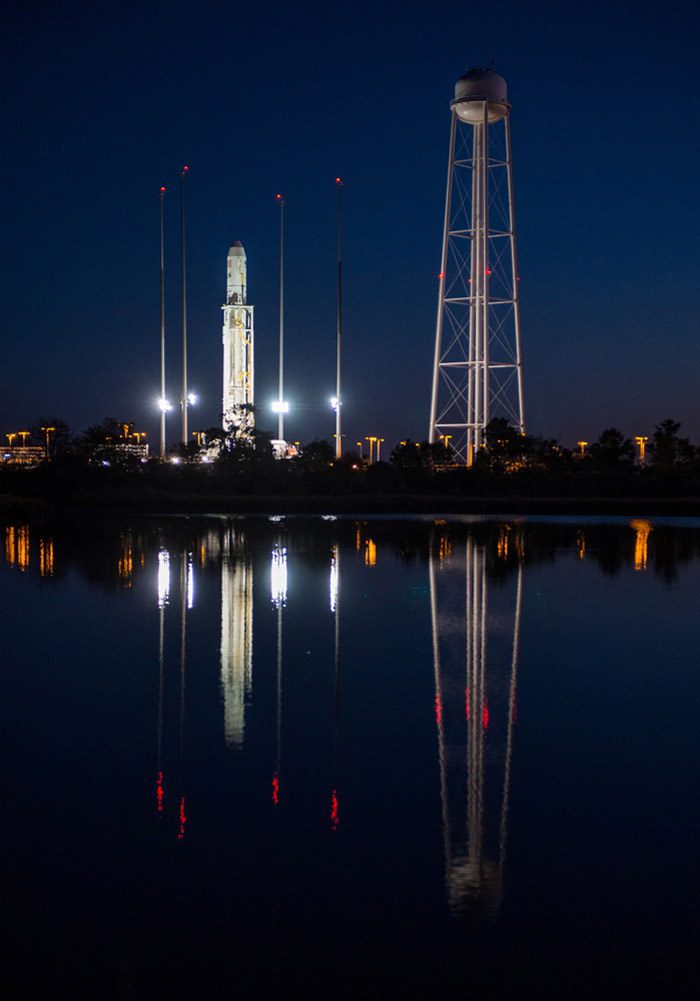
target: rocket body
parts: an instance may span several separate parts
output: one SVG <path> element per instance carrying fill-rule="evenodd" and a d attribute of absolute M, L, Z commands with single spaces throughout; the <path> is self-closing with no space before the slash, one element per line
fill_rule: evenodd
<path fill-rule="evenodd" d="M 223 426 L 226 431 L 237 436 L 252 431 L 254 424 L 252 408 L 254 399 L 254 334 L 253 307 L 247 303 L 247 261 L 244 249 L 240 241 L 234 241 L 227 253 L 227 280 L 226 301 L 223 307 Z"/>

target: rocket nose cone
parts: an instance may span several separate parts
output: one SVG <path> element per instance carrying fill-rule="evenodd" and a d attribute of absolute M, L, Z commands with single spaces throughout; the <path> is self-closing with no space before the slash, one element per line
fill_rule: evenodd
<path fill-rule="evenodd" d="M 239 241 L 234 241 L 230 247 L 228 251 L 228 257 L 245 257 L 245 251 L 241 242 Z"/>

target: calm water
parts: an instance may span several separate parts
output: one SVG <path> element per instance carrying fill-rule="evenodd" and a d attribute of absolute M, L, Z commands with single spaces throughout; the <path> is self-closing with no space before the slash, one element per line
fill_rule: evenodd
<path fill-rule="evenodd" d="M 698 913 L 698 710 L 700 642 L 700 525 L 675 526 L 641 520 L 589 523 L 211 519 L 73 523 L 4 520 L 0 584 L 2 618 L 1 731 L 4 996 L 82 998 L 278 998 L 302 988 L 307 998 L 461 998 L 541 996 L 635 997 L 653 981 L 662 997 L 692 996 Z"/>

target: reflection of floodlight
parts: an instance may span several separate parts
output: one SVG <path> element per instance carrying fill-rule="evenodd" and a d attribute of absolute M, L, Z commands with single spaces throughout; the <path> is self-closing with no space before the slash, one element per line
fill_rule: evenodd
<path fill-rule="evenodd" d="M 168 400 L 161 398 L 158 402 L 158 406 L 161 412 L 165 413 L 169 412 L 172 408 L 172 406 Z"/>
<path fill-rule="evenodd" d="M 192 610 L 194 603 L 194 584 L 193 561 L 193 557 L 191 553 L 188 554 L 187 571 L 187 609 Z"/>
<path fill-rule="evenodd" d="M 194 405 L 198 402 L 198 398 L 196 394 L 192 393 L 191 393 L 187 395 L 187 400 L 190 405 Z"/>
<path fill-rule="evenodd" d="M 158 554 L 158 606 L 161 608 L 168 604 L 169 599 L 170 581 L 170 559 L 168 550 L 161 549 Z"/>
<path fill-rule="evenodd" d="M 333 547 L 331 562 L 329 585 L 330 611 L 335 614 L 337 608 L 338 590 L 339 581 L 338 572 L 337 552 L 336 547 Z"/>
<path fill-rule="evenodd" d="M 271 581 L 271 599 L 273 604 L 276 608 L 280 608 L 286 604 L 287 598 L 287 551 L 286 547 L 276 545 L 272 552 L 270 583 Z"/>
<path fill-rule="evenodd" d="M 285 414 L 289 413 L 289 403 L 286 401 L 281 401 L 277 400 L 272 402 L 271 409 L 273 413 L 281 414 Z"/>

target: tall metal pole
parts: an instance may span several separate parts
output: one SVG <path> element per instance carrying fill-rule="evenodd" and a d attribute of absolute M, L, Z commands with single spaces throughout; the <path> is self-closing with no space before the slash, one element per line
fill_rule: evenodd
<path fill-rule="evenodd" d="M 160 409 L 160 460 L 164 462 L 166 445 L 165 388 L 165 299 L 164 266 L 164 197 L 166 187 L 161 187 L 159 196 L 160 204 L 160 314 L 161 344 L 160 399 L 159 405 Z"/>
<path fill-rule="evenodd" d="M 186 289 L 186 239 L 185 216 L 185 179 L 189 170 L 189 166 L 184 166 L 180 174 L 181 180 L 180 189 L 181 243 L 182 295 L 182 387 L 181 410 L 182 421 L 181 428 L 181 438 L 182 444 L 187 445 L 188 441 L 188 416 L 187 412 L 188 402 L 187 357 L 187 312 Z"/>
<path fill-rule="evenodd" d="M 278 420 L 278 439 L 284 442 L 284 318 L 284 197 L 280 193 L 276 197 L 280 207 L 280 263 L 279 286 L 279 355 Z"/>
<path fill-rule="evenodd" d="M 337 333 L 336 358 L 336 459 L 342 459 L 342 423 L 341 410 L 342 406 L 341 387 L 341 357 L 342 335 L 342 268 L 343 234 L 343 204 L 342 200 L 343 182 L 338 176 L 335 181 L 338 192 L 337 245 L 338 272 L 337 277 Z"/>

